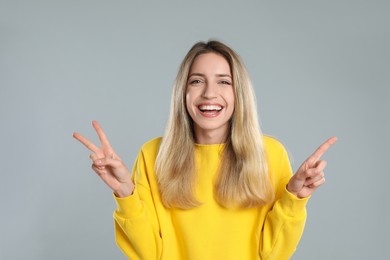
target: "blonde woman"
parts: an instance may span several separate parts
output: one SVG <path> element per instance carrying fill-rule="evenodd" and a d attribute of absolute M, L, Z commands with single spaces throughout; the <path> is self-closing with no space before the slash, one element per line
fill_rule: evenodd
<path fill-rule="evenodd" d="M 117 207 L 114 213 L 116 241 L 126 256 L 133 260 L 137 259 L 150 260 L 156 259 L 179 260 L 192 259 L 197 260 L 278 259 L 289 259 L 294 252 L 303 232 L 306 216 L 305 206 L 310 195 L 325 182 L 323 171 L 327 163 L 320 158 L 337 139 L 332 137 L 319 147 L 301 166 L 293 176 L 286 150 L 278 141 L 261 133 L 258 121 L 255 98 L 249 76 L 239 56 L 229 47 L 219 41 L 197 42 L 190 50 L 181 64 L 173 89 L 169 122 L 164 136 L 145 143 L 141 149 L 131 173 L 113 149 L 100 125 L 94 120 L 93 125 L 101 141 L 100 148 L 76 132 L 73 136 L 91 151 L 92 168 L 113 191 Z"/>

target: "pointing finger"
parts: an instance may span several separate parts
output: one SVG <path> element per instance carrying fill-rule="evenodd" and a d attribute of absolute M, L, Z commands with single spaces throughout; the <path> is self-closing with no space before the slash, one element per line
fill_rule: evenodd
<path fill-rule="evenodd" d="M 337 141 L 337 137 L 332 137 L 330 138 L 317 148 L 317 149 L 308 159 L 308 161 L 314 162 L 318 161 L 329 148 Z"/>

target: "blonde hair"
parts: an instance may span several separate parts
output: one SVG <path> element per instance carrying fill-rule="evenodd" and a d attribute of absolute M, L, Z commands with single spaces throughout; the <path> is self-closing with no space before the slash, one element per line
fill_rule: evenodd
<path fill-rule="evenodd" d="M 186 90 L 189 72 L 196 57 L 206 53 L 216 53 L 225 58 L 229 64 L 231 70 L 235 95 L 235 108 L 230 123 L 230 131 L 225 144 L 221 164 L 215 186 L 215 192 L 217 200 L 222 206 L 247 208 L 260 206 L 272 202 L 274 198 L 274 193 L 268 175 L 267 162 L 265 156 L 261 131 L 259 125 L 254 91 L 247 71 L 240 57 L 229 47 L 219 41 L 197 42 L 189 51 L 181 64 L 175 81 L 171 98 L 171 109 L 167 126 L 156 161 L 155 170 L 163 204 L 167 207 L 173 207 L 188 209 L 201 205 L 195 196 L 195 187 L 196 177 L 194 151 L 195 141 L 192 120 L 186 109 Z"/>

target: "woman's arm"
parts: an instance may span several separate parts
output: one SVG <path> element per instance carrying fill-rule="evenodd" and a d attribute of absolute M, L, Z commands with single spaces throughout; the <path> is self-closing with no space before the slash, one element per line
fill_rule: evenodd
<path fill-rule="evenodd" d="M 125 254 L 131 259 L 149 259 L 153 260 L 161 258 L 162 250 L 162 240 L 160 234 L 160 229 L 158 219 L 155 208 L 154 201 L 151 191 L 147 175 L 148 169 L 153 166 L 148 165 L 143 149 L 141 149 L 134 164 L 132 177 L 135 187 L 133 194 L 125 198 L 115 198 L 117 205 L 117 209 L 114 213 L 116 242 Z"/>
<path fill-rule="evenodd" d="M 142 152 L 139 155 L 133 169 L 133 179 L 129 170 L 111 146 L 103 130 L 95 120 L 92 124 L 96 131 L 101 142 L 101 146 L 98 147 L 90 141 L 78 133 L 74 133 L 73 136 L 90 150 L 94 153 L 89 156 L 93 160 L 92 168 L 98 175 L 112 190 L 114 194 L 114 198 L 117 204 L 117 209 L 114 213 L 116 242 L 126 256 L 133 260 L 142 259 L 160 259 L 162 250 L 162 243 L 159 231 L 157 217 L 153 205 L 153 201 L 150 192 L 148 183 L 140 176 L 145 176 L 145 165 Z"/>
<path fill-rule="evenodd" d="M 283 147 L 281 147 L 282 151 L 277 174 L 280 178 L 277 184 L 276 193 L 276 200 L 272 208 L 268 213 L 265 219 L 260 239 L 260 254 L 263 259 L 289 259 L 295 251 L 303 233 L 306 217 L 306 204 L 310 196 L 318 187 L 324 183 L 324 176 L 323 171 L 326 164 L 324 161 L 320 161 L 320 158 L 325 152 L 336 140 L 336 138 L 331 138 L 322 145 L 307 159 L 293 176 L 287 153 Z"/>

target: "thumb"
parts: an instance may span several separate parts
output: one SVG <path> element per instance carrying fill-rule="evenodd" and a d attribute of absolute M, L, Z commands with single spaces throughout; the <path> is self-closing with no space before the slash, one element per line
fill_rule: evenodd
<path fill-rule="evenodd" d="M 308 167 L 307 168 L 307 164 L 305 161 L 298 169 L 296 173 L 294 174 L 294 178 L 298 180 L 305 180 L 307 177 L 305 173 Z"/>

